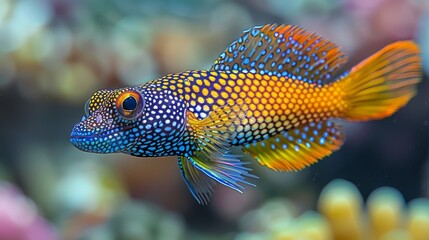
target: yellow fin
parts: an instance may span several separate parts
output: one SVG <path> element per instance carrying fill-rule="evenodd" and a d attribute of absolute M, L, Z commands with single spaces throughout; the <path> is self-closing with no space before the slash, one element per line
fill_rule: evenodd
<path fill-rule="evenodd" d="M 188 128 L 192 134 L 191 138 L 197 148 L 197 151 L 204 151 L 206 154 L 211 155 L 217 153 L 221 149 L 229 148 L 234 134 L 234 124 L 239 122 L 239 118 L 243 112 L 240 104 L 234 106 L 224 105 L 226 106 L 219 107 L 211 111 L 209 115 L 205 118 L 200 120 L 191 112 L 187 111 L 187 116 Z"/>
<path fill-rule="evenodd" d="M 334 151 L 340 148 L 344 141 L 344 134 L 342 128 L 330 121 L 325 121 L 317 123 L 311 123 L 305 126 L 282 133 L 260 142 L 249 144 L 244 147 L 243 151 L 247 152 L 257 159 L 259 163 L 277 171 L 298 171 L 316 162 L 322 158 L 329 155 Z"/>
<path fill-rule="evenodd" d="M 347 106 L 346 110 L 343 114 L 343 117 L 349 120 L 360 121 L 375 119 L 380 119 L 391 115 L 404 105 L 415 95 L 417 82 L 418 84 L 422 76 L 420 53 L 418 45 L 411 41 L 401 41 L 389 45 L 351 69 L 350 73 L 341 78 L 338 82 L 346 93 L 345 102 Z"/>
<path fill-rule="evenodd" d="M 243 105 L 237 105 L 231 106 L 227 105 L 217 108 L 210 112 L 209 116 L 201 120 L 197 119 L 194 114 L 188 112 L 188 124 L 192 136 L 190 140 L 194 143 L 196 150 L 184 156 L 189 162 L 194 167 L 214 180 L 237 191 L 241 192 L 245 188 L 240 184 L 254 185 L 246 180 L 246 177 L 256 177 L 248 172 L 252 169 L 245 167 L 247 163 L 239 161 L 238 156 L 230 154 L 230 149 L 234 135 L 234 124 L 239 124 L 239 118 L 243 116 Z M 192 194 L 200 201 L 207 201 L 208 194 L 200 191 L 203 195 L 197 192 Z M 198 180 L 199 184 L 208 185 Z M 190 182 L 187 181 L 188 187 Z"/>

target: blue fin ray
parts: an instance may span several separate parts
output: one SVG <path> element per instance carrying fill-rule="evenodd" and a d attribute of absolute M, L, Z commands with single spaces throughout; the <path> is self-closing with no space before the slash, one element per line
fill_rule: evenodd
<path fill-rule="evenodd" d="M 247 184 L 245 185 L 255 186 L 255 185 L 247 181 L 245 177 L 256 178 L 254 175 L 249 173 L 251 169 L 243 166 L 243 162 L 236 158 L 236 156 L 225 153 L 224 155 L 214 156 L 210 159 L 197 155 L 188 158 L 193 165 L 198 169 L 203 172 L 208 176 L 220 183 L 237 191 L 241 193 L 244 188 L 241 184 Z"/>
<path fill-rule="evenodd" d="M 209 201 L 214 191 L 213 187 L 217 184 L 214 180 L 207 176 L 191 164 L 186 157 L 180 156 L 178 162 L 179 167 L 183 178 L 188 188 L 193 196 L 199 204 L 206 205 Z"/>
<path fill-rule="evenodd" d="M 315 34 L 295 26 L 274 24 L 254 27 L 243 32 L 242 36 L 231 44 L 219 57 L 215 62 L 211 69 L 213 71 L 228 71 L 235 70 L 245 72 L 273 75 L 280 77 L 286 77 L 321 85 L 333 81 L 332 74 L 346 63 L 347 58 L 343 52 L 333 43 Z"/>
<path fill-rule="evenodd" d="M 236 155 L 230 153 L 231 142 L 234 137 L 234 125 L 238 119 L 244 115 L 240 114 L 245 106 L 239 104 L 232 106 L 226 105 L 218 108 L 212 111 L 209 116 L 201 120 L 195 117 L 192 113 L 188 113 L 188 123 L 192 141 L 196 149 L 195 151 L 185 156 L 193 166 L 214 180 L 237 191 L 241 192 L 244 188 L 241 184 L 255 186 L 246 180 L 247 177 L 254 178 L 256 177 L 250 173 L 251 169 L 245 166 L 247 163 L 241 162 Z"/>

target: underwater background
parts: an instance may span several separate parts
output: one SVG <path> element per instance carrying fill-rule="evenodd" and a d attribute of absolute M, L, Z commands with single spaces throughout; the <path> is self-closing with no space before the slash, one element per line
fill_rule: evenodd
<path fill-rule="evenodd" d="M 0 240 L 101 239 L 135 240 L 140 239 L 240 239 L 429 239 L 429 85 L 427 77 L 429 70 L 429 0 L 191 0 L 93 0 L 85 1 L 63 0 L 0 0 Z M 377 121 L 346 124 L 346 142 L 339 151 L 302 171 L 294 173 L 274 172 L 253 162 L 254 173 L 260 177 L 255 188 L 250 187 L 242 194 L 222 186 L 218 187 L 209 206 L 201 206 L 193 199 L 180 175 L 175 158 L 137 158 L 122 154 L 99 155 L 81 152 L 69 143 L 70 130 L 84 113 L 85 102 L 98 89 L 138 85 L 166 74 L 195 69 L 209 69 L 219 54 L 247 28 L 267 23 L 292 24 L 317 33 L 337 43 L 350 58 L 345 68 L 350 68 L 386 45 L 399 40 L 414 39 L 420 44 L 423 56 L 424 78 L 418 87 L 417 96 L 391 117 Z"/>

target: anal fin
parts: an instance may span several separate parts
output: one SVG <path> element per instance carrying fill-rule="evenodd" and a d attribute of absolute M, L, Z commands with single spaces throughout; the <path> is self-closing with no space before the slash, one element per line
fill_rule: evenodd
<path fill-rule="evenodd" d="M 313 123 L 276 135 L 264 141 L 246 145 L 242 150 L 249 153 L 262 165 L 265 165 L 273 170 L 282 171 L 298 171 L 316 162 L 324 157 L 329 155 L 334 151 L 340 148 L 344 141 L 344 135 L 342 127 L 335 124 L 331 121 L 322 121 L 324 122 Z"/>

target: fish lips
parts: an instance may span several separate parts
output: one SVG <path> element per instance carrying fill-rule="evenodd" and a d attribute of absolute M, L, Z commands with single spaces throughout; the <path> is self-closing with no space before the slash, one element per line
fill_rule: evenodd
<path fill-rule="evenodd" d="M 80 122 L 73 127 L 70 136 L 70 140 L 71 144 L 77 148 L 82 151 L 96 153 L 110 153 L 119 152 L 129 144 L 125 136 L 125 132 L 133 127 L 125 125 L 108 129 L 103 129 L 103 131 L 97 131 L 91 130 L 85 127 L 85 122 Z"/>

